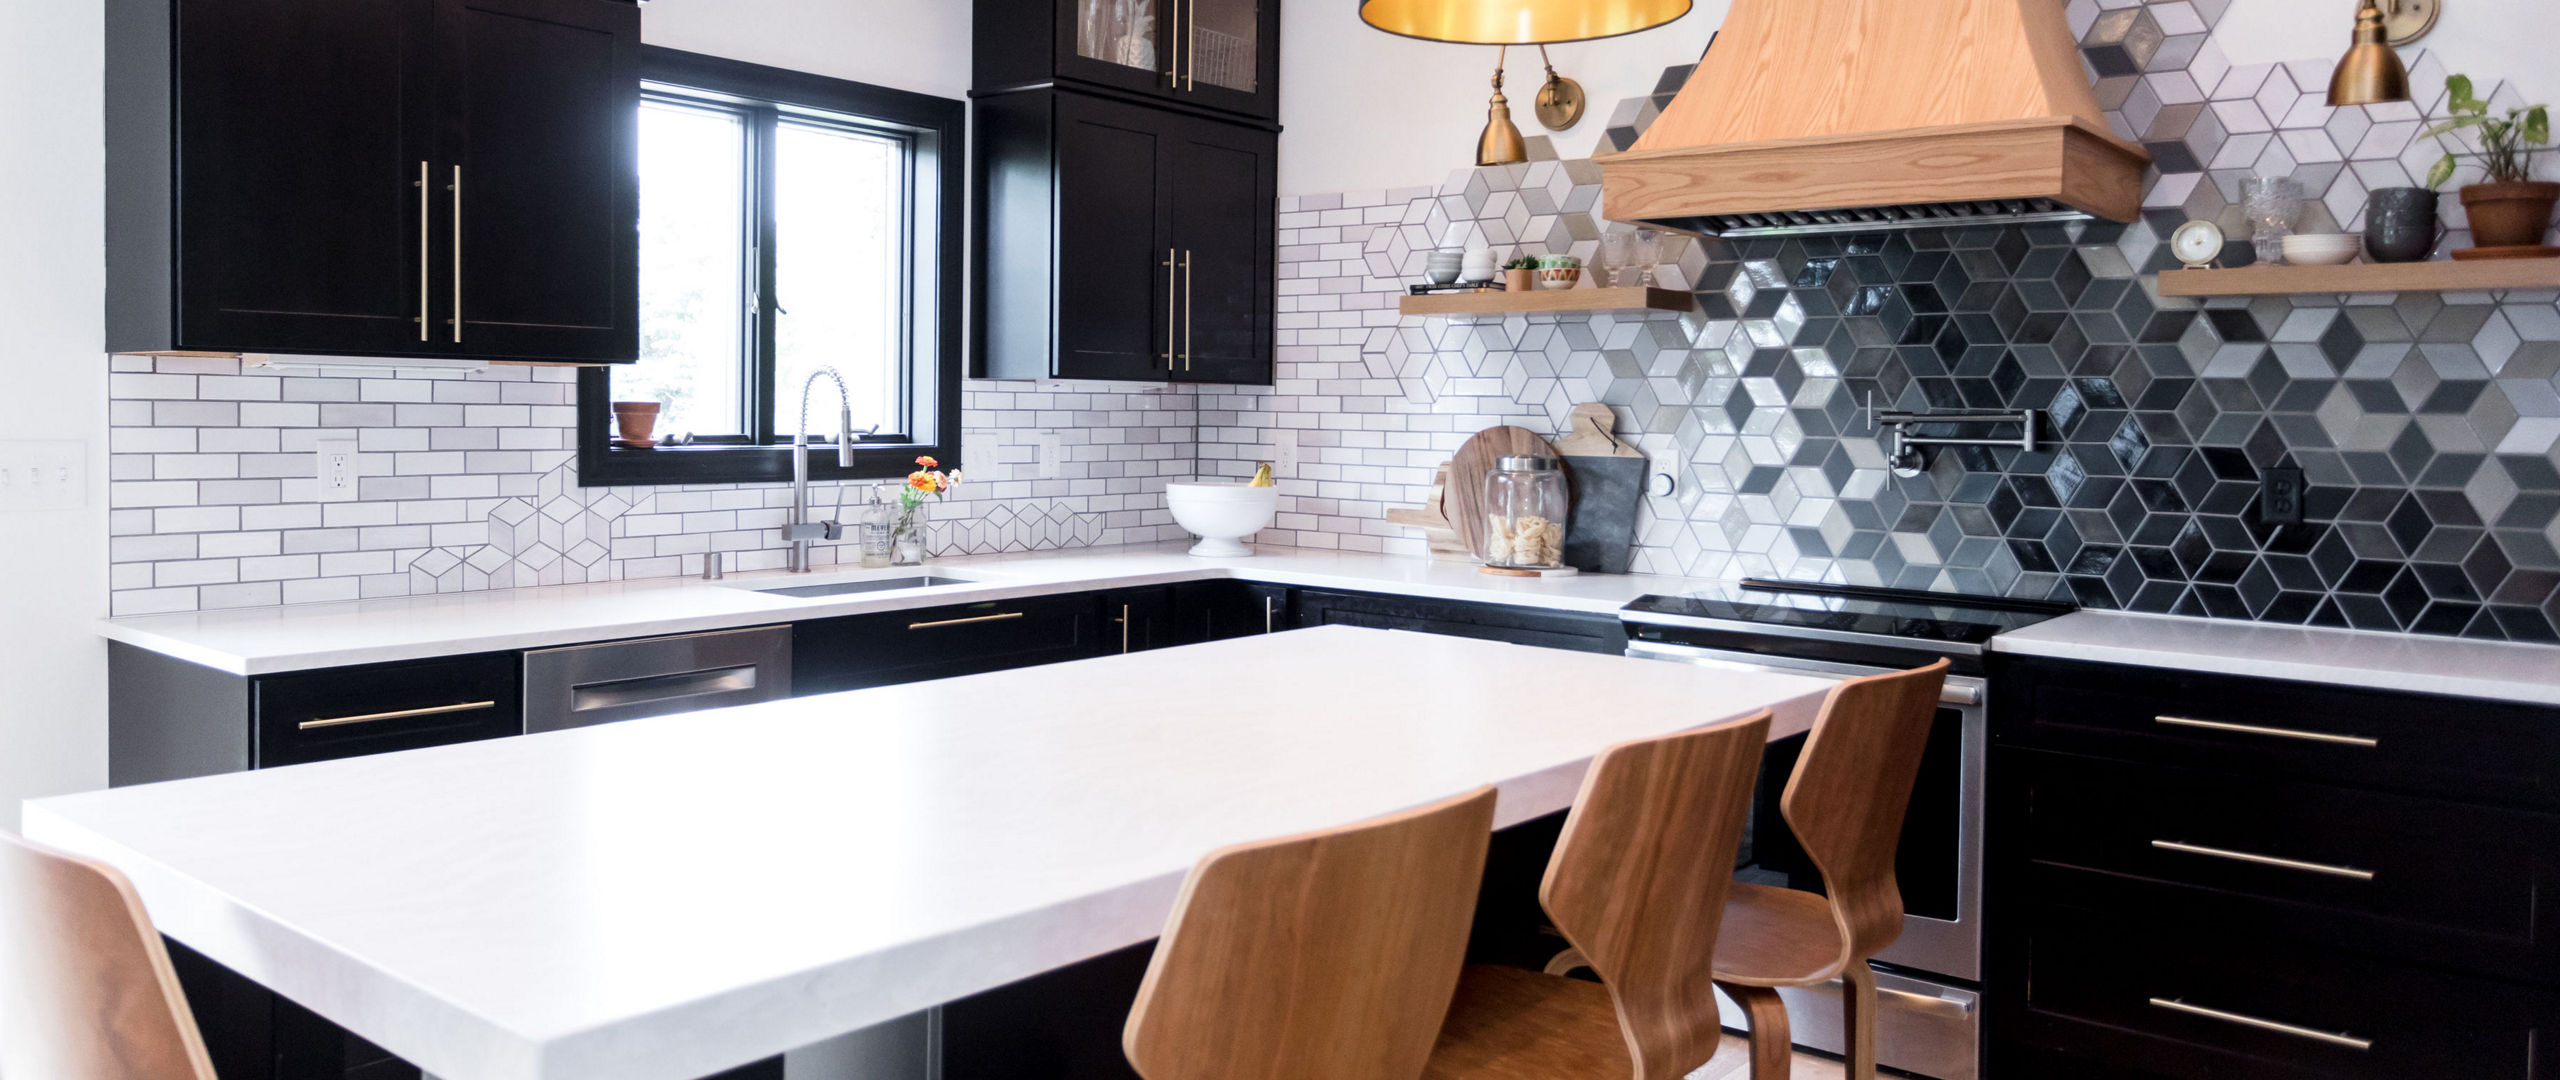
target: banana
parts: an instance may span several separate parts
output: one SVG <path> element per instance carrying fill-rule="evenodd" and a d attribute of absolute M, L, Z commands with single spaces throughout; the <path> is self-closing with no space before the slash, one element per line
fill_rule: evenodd
<path fill-rule="evenodd" d="M 1270 463 L 1261 463 L 1248 487 L 1272 487 L 1276 485 L 1272 475 L 1272 467 Z"/>

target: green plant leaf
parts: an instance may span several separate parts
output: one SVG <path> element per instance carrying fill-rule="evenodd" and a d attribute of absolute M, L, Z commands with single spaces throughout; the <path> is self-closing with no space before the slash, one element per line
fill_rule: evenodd
<path fill-rule="evenodd" d="M 2467 75 L 2456 74 L 2448 77 L 2446 84 L 2449 96 L 2448 110 L 2457 114 L 2485 112 L 2485 104 L 2474 97 L 2473 83 Z"/>
<path fill-rule="evenodd" d="M 2550 141 L 2550 130 L 2547 106 L 2536 105 L 2525 111 L 2523 122 L 2523 141 L 2528 145 L 2547 145 Z"/>
<path fill-rule="evenodd" d="M 2439 124 L 2422 132 L 2421 137 L 2433 138 L 2485 123 L 2485 117 L 2459 117 Z"/>
<path fill-rule="evenodd" d="M 2441 188 L 2453 175 L 2457 164 L 2454 155 L 2447 153 L 2429 169 L 2426 180 L 2426 186 L 2431 189 Z"/>

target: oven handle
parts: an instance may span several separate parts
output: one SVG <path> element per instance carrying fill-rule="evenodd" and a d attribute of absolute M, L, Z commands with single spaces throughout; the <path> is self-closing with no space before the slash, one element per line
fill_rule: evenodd
<path fill-rule="evenodd" d="M 1889 669 L 1824 661 L 1734 652 L 1682 645 L 1668 645 L 1637 640 L 1629 643 L 1625 655 L 1636 658 L 1679 662 L 1730 670 L 1850 677 L 1887 673 Z M 1982 704 L 1983 685 L 1980 679 L 1958 676 L 1948 678 L 1942 688 L 1941 702 L 1968 708 Z"/>

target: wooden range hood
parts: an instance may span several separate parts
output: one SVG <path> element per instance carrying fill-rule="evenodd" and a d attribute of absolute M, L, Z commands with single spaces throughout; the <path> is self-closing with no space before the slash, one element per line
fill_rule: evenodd
<path fill-rule="evenodd" d="M 1735 0 L 1721 31 L 1697 70 L 1654 124 L 1625 152 L 1601 157 L 1606 217 L 1708 235 L 1738 236 L 1863 231 L 1994 221 L 2132 220 L 2138 213 L 2148 153 L 2108 130 L 2058 0 Z"/>

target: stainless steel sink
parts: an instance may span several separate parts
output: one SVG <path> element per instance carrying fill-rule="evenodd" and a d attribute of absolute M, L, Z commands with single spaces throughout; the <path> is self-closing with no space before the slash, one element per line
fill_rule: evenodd
<path fill-rule="evenodd" d="M 800 598 L 812 598 L 864 593 L 970 584 L 977 583 L 968 579 L 922 574 L 913 576 L 862 579 L 803 585 L 790 585 L 754 588 L 748 591 Z"/>

